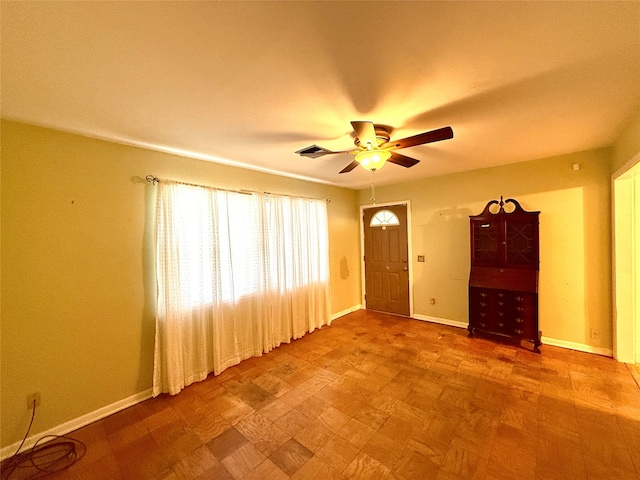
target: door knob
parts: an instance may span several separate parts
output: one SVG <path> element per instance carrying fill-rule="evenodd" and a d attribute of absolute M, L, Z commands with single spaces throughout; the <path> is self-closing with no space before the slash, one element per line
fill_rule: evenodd
<path fill-rule="evenodd" d="M 407 265 L 406 267 L 405 265 L 403 268 L 403 271 L 407 271 L 408 269 Z"/>

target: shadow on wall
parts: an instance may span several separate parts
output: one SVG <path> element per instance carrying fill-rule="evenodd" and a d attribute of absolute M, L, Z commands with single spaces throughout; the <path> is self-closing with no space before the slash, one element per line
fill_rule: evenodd
<path fill-rule="evenodd" d="M 417 265 L 414 274 L 414 308 L 415 312 L 458 321 L 467 321 L 466 305 L 448 305 L 437 302 L 438 298 L 451 298 L 451 291 L 467 288 L 469 271 L 469 216 L 480 212 L 473 212 L 466 208 L 451 207 L 433 212 L 426 223 L 421 223 L 419 219 L 415 226 L 413 251 L 417 255 L 424 255 L 425 262 Z M 435 304 L 429 304 L 431 298 L 435 299 Z"/>

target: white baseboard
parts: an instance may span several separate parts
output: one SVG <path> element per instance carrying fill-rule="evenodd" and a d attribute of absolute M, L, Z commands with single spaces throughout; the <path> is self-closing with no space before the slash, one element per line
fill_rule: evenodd
<path fill-rule="evenodd" d="M 547 345 L 560 347 L 588 353 L 611 357 L 614 355 L 612 349 L 599 347 L 594 347 L 589 345 L 573 342 L 555 339 L 543 336 L 541 339 L 543 347 L 545 344 Z"/>
<path fill-rule="evenodd" d="M 30 448 L 41 438 L 50 435 L 64 435 L 117 412 L 146 400 L 152 397 L 152 390 L 149 389 L 94 411 L 72 420 L 33 435 L 27 438 L 23 446 L 21 452 Z M 0 450 L 0 461 L 14 454 L 22 441 L 17 442 Z"/>
<path fill-rule="evenodd" d="M 414 314 L 412 318 L 423 321 L 427 321 L 433 323 L 441 324 L 443 325 L 466 329 L 468 324 L 465 322 L 461 322 L 448 319 L 441 318 L 422 315 L 418 314 Z"/>
<path fill-rule="evenodd" d="M 359 304 L 358 304 L 336 313 L 332 314 L 331 319 L 332 321 L 338 318 L 348 314 L 359 310 L 363 308 L 363 306 Z"/>
<path fill-rule="evenodd" d="M 584 344 L 573 342 L 555 339 L 547 337 L 541 337 L 542 346 L 546 345 L 555 346 L 568 349 L 605 356 L 612 357 L 613 353 L 612 349 L 592 346 Z M 466 329 L 468 324 L 466 323 L 440 318 L 416 314 L 414 314 L 413 318 L 420 320 Z"/>

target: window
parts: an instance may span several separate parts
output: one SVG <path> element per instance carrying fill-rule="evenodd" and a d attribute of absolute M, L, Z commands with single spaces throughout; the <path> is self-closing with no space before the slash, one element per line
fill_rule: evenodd
<path fill-rule="evenodd" d="M 399 219 L 394 213 L 389 210 L 381 210 L 375 213 L 370 222 L 370 227 L 382 226 L 395 225 L 399 225 Z"/>
<path fill-rule="evenodd" d="M 326 206 L 325 201 L 283 196 L 239 193 L 178 184 L 171 201 L 170 219 L 173 223 L 171 239 L 168 243 L 177 275 L 182 307 L 187 308 L 214 303 L 218 300 L 231 302 L 239 298 L 268 290 L 291 290 L 316 282 L 329 282 Z"/>

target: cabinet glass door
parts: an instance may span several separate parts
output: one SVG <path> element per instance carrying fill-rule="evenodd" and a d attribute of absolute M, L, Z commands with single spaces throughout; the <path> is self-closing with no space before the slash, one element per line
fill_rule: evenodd
<path fill-rule="evenodd" d="M 473 265 L 479 265 L 494 266 L 498 264 L 500 259 L 500 253 L 499 249 L 501 234 L 500 222 L 498 220 L 490 219 L 485 220 L 479 219 L 477 220 L 472 220 L 473 256 Z"/>
<path fill-rule="evenodd" d="M 505 231 L 506 262 L 508 266 L 537 268 L 538 264 L 538 227 L 537 223 L 530 220 L 510 220 L 506 220 Z"/>

